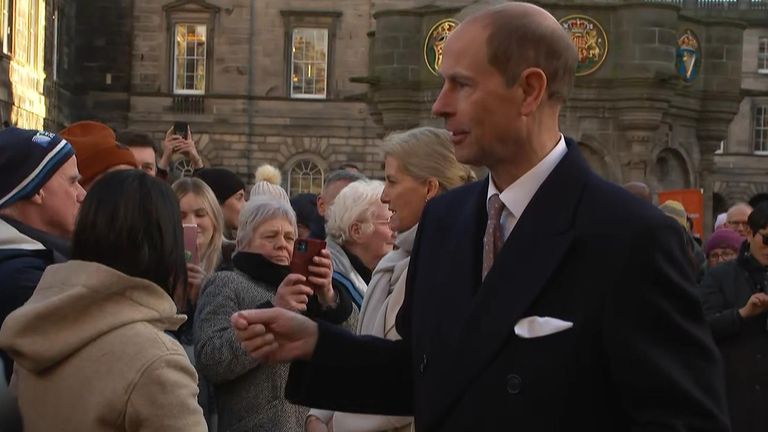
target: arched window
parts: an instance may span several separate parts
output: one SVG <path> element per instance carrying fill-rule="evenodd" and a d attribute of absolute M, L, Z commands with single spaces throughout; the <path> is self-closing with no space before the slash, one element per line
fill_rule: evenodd
<path fill-rule="evenodd" d="M 299 159 L 293 164 L 289 170 L 288 181 L 288 190 L 290 197 L 300 193 L 312 193 L 319 194 L 322 190 L 324 182 L 324 171 L 318 164 L 311 160 L 307 159 Z"/>

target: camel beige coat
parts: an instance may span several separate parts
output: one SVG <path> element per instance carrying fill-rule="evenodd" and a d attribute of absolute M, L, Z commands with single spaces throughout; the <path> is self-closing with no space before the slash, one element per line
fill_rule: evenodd
<path fill-rule="evenodd" d="M 181 346 L 164 331 L 177 329 L 186 317 L 177 314 L 174 302 L 160 287 L 144 279 L 132 278 L 100 264 L 78 261 L 48 267 L 31 299 L 8 317 L 0 331 L 0 346 L 12 356 L 16 363 L 14 382 L 26 431 L 88 432 L 115 431 L 171 432 L 176 431 L 194 432 L 206 430 L 202 410 L 197 404 L 197 376 Z"/>

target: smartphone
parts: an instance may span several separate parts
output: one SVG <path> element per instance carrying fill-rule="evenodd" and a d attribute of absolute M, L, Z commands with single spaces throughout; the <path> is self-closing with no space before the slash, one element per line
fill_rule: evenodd
<path fill-rule="evenodd" d="M 198 229 L 197 225 L 191 224 L 183 224 L 185 258 L 187 263 L 191 263 L 196 265 L 200 265 L 199 254 L 197 244 Z"/>
<path fill-rule="evenodd" d="M 178 121 L 174 123 L 174 134 L 180 136 L 185 139 L 188 139 L 188 127 L 189 127 L 187 122 L 179 121 Z"/>
<path fill-rule="evenodd" d="M 290 265 L 290 269 L 291 273 L 297 273 L 309 278 L 309 267 L 312 263 L 312 259 L 320 253 L 320 251 L 326 247 L 326 242 L 322 240 L 310 239 L 299 239 L 295 241 L 292 259 Z"/>

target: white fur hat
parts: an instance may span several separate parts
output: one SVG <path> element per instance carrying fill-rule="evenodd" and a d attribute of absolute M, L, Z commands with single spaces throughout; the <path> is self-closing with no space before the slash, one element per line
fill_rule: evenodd
<path fill-rule="evenodd" d="M 275 167 L 268 164 L 264 164 L 258 168 L 255 174 L 255 183 L 250 192 L 250 197 L 269 195 L 289 202 L 289 198 L 287 192 L 280 186 L 281 182 L 281 175 L 279 170 Z"/>

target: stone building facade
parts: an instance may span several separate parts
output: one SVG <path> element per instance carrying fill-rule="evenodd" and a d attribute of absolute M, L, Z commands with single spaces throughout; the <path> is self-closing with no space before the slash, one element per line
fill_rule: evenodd
<path fill-rule="evenodd" d="M 230 167 L 247 179 L 261 163 L 272 163 L 283 171 L 285 185 L 291 192 L 318 191 L 328 170 L 349 161 L 373 177 L 382 176 L 382 157 L 378 144 L 389 131 L 423 125 L 442 125 L 429 111 L 442 82 L 426 65 L 435 55 L 434 40 L 427 40 L 436 23 L 448 19 L 459 21 L 479 9 L 503 0 L 143 0 L 0 0 L 2 4 L 38 3 L 45 10 L 44 57 L 37 82 L 29 78 L 13 87 L 1 80 L 16 61 L 13 55 L 0 56 L 0 114 L 15 109 L 35 112 L 9 117 L 13 123 L 31 125 L 34 118 L 52 129 L 77 119 L 99 119 L 117 128 L 150 132 L 159 142 L 175 121 L 188 121 L 206 163 Z M 734 201 L 759 199 L 768 189 L 765 153 L 768 147 L 768 2 L 749 0 L 541 0 L 537 2 L 570 27 L 575 41 L 583 42 L 584 64 L 594 69 L 577 78 L 575 91 L 561 114 L 563 132 L 575 139 L 597 173 L 614 182 L 645 181 L 656 191 L 701 187 L 706 202 L 705 226 L 715 213 Z M 4 88 L 32 88 L 24 97 L 2 93 Z M 45 109 L 35 108 L 25 97 L 44 99 Z"/>

